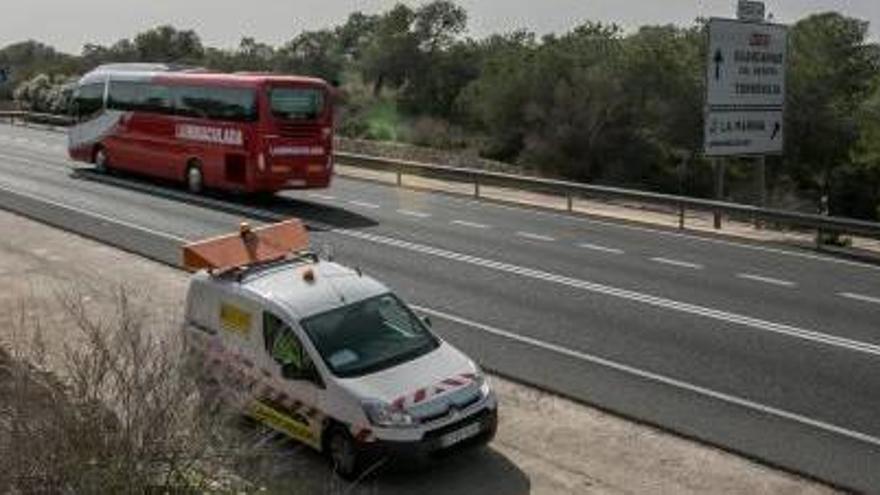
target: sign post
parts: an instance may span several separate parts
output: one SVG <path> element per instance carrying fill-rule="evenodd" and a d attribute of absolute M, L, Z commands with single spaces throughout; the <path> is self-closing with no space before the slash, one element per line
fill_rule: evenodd
<path fill-rule="evenodd" d="M 770 155 L 782 155 L 784 148 L 784 119 L 788 34 L 786 26 L 764 22 L 765 10 L 763 2 L 740 0 L 738 4 L 738 19 L 712 18 L 708 24 L 708 46 L 706 64 L 706 94 L 704 118 L 704 156 L 715 159 L 716 177 L 716 195 L 723 192 L 723 159 L 729 157 L 759 157 L 760 173 L 764 172 L 765 156 Z M 766 192 L 762 190 L 760 195 L 762 206 L 766 204 Z M 719 229 L 721 219 L 716 216 L 715 225 Z M 764 178 L 758 181 L 763 188 Z"/>

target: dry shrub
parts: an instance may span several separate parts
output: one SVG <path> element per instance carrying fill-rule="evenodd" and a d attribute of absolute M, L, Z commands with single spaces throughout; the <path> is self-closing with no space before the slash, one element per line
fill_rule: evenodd
<path fill-rule="evenodd" d="M 67 325 L 51 333 L 62 336 L 58 356 L 49 356 L 43 323 L 23 308 L 9 332 L 17 337 L 0 354 L 0 493 L 190 493 L 255 491 L 257 487 L 230 473 L 238 466 L 273 453 L 259 446 L 264 443 L 239 428 L 230 427 L 229 414 L 207 413 L 200 397 L 196 370 L 187 361 L 177 318 L 157 318 L 133 302 L 128 290 L 119 289 L 109 310 L 99 311 L 77 292 L 65 293 L 58 298 Z"/>

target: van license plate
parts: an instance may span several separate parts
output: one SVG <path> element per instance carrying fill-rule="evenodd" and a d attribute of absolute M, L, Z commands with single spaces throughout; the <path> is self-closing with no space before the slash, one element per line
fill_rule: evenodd
<path fill-rule="evenodd" d="M 450 447 L 451 446 L 464 441 L 477 435 L 482 431 L 482 424 L 478 422 L 456 430 L 441 437 L 440 443 L 442 448 Z"/>

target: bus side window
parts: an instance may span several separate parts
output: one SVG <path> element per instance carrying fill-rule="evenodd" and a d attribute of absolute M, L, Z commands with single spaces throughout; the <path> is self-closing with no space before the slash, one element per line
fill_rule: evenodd
<path fill-rule="evenodd" d="M 104 107 L 104 83 L 82 85 L 78 90 L 74 99 L 72 106 L 78 121 L 83 121 L 88 119 L 101 111 Z"/>

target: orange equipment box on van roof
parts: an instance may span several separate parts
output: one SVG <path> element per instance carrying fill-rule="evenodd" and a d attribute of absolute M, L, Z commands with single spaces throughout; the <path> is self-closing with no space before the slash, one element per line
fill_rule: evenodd
<path fill-rule="evenodd" d="M 309 246 L 309 234 L 300 220 L 293 219 L 255 229 L 242 222 L 239 233 L 209 239 L 185 245 L 183 249 L 183 264 L 186 269 L 194 272 L 202 269 L 222 271 L 283 259 L 290 254 L 307 250 Z"/>

